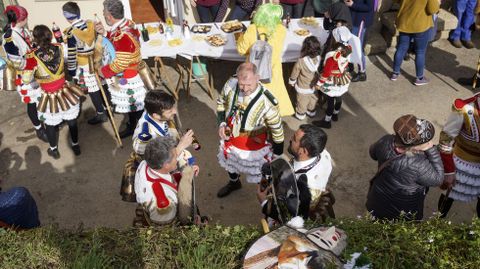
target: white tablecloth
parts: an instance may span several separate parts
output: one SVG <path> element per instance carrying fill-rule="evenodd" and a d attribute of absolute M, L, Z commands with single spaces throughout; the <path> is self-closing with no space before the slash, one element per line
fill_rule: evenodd
<path fill-rule="evenodd" d="M 211 46 L 205 41 L 197 41 L 190 39 L 184 40 L 180 26 L 175 25 L 173 37 L 182 39 L 183 43 L 181 45 L 173 47 L 169 46 L 164 34 L 155 33 L 150 35 L 150 42 L 141 42 L 141 53 L 143 58 L 153 57 L 157 56 L 175 58 L 177 54 L 187 57 L 198 56 L 202 56 L 226 60 L 237 61 L 244 61 L 245 57 L 238 54 L 236 48 L 236 44 L 234 34 L 227 34 L 220 29 L 221 23 L 217 23 L 218 28 L 212 23 L 204 25 L 212 25 L 211 31 L 206 34 L 197 34 L 191 33 L 191 36 L 196 35 L 205 35 L 220 34 L 224 35 L 227 39 L 226 45 L 218 47 Z M 318 26 L 316 27 L 299 24 L 299 19 L 292 19 L 286 36 L 282 58 L 282 62 L 296 62 L 300 55 L 302 43 L 305 37 L 298 36 L 294 31 L 301 28 L 308 29 L 312 34 L 318 38 L 322 45 L 325 43 L 329 33 L 323 29 L 323 18 L 317 18 Z M 151 45 L 151 41 L 161 39 L 161 44 L 158 46 Z M 158 27 L 158 23 L 148 23 L 147 25 Z M 248 21 L 242 22 L 247 26 L 251 23 Z M 142 27 L 138 26 L 140 30 Z"/>

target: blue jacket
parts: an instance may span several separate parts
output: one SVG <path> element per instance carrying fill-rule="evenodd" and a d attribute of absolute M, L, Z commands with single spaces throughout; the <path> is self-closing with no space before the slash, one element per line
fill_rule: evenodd
<path fill-rule="evenodd" d="M 350 8 L 352 18 L 353 22 L 353 26 L 360 26 L 362 19 L 364 22 L 364 26 L 365 28 L 370 26 L 373 24 L 374 12 L 374 4 L 375 0 L 353 0 L 353 4 Z"/>

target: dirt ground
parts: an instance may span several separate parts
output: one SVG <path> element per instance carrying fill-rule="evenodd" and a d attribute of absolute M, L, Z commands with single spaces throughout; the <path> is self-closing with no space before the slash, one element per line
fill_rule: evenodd
<path fill-rule="evenodd" d="M 62 158 L 56 161 L 47 155 L 48 144 L 38 140 L 26 115 L 26 106 L 20 103 L 16 92 L 0 92 L 0 172 L 1 186 L 5 189 L 15 186 L 26 186 L 37 201 L 42 225 L 57 224 L 61 227 L 72 228 L 82 224 L 87 227 L 101 226 L 121 228 L 131 226 L 135 205 L 121 201 L 119 191 L 122 168 L 131 151 L 131 139 L 123 139 L 124 147 L 117 149 L 109 123 L 98 126 L 91 126 L 85 121 L 95 113 L 90 100 L 85 100 L 79 120 L 79 133 L 82 155 L 76 158 L 69 147 L 67 126 L 63 126 L 60 133 L 59 147 Z M 364 207 L 369 180 L 376 170 L 376 163 L 368 157 L 368 147 L 384 134 L 392 132 L 393 121 L 402 114 L 412 113 L 432 121 L 437 129 L 436 140 L 449 112 L 452 101 L 456 98 L 465 98 L 472 95 L 471 90 L 456 83 L 456 78 L 474 75 L 479 50 L 455 49 L 446 41 L 439 41 L 427 50 L 426 76 L 432 81 L 428 86 L 417 87 L 412 84 L 415 72 L 413 61 L 404 62 L 402 76 L 394 83 L 387 78 L 392 66 L 393 48 L 387 54 L 369 57 L 367 65 L 368 75 L 367 82 L 351 84 L 349 93 L 344 95 L 344 105 L 337 121 L 331 129 L 326 131 L 329 135 L 327 147 L 335 162 L 334 171 L 329 183 L 335 194 L 337 201 L 334 207 L 337 216 L 355 217 L 367 213 Z M 215 116 L 215 103 L 197 83 L 191 86 L 191 98 L 182 90 L 180 94 L 179 109 L 184 128 L 193 129 L 202 145 L 201 151 L 195 153 L 201 169 L 197 182 L 198 203 L 203 214 L 207 214 L 216 222 L 229 225 L 238 224 L 258 224 L 261 217 L 259 205 L 255 197 L 255 185 L 244 183 L 243 188 L 222 199 L 216 198 L 216 193 L 227 181 L 227 175 L 217 162 L 218 141 Z M 239 63 L 212 60 L 207 67 L 213 74 L 217 93 Z M 455 222 L 470 221 L 475 213 L 475 204 L 455 203 L 448 218 Z M 435 209 L 440 190 L 432 188 L 426 198 L 425 218 L 429 217 Z M 285 120 L 286 146 L 293 132 L 302 122 L 288 116 Z M 168 76 L 173 81 L 177 81 L 178 73 L 168 66 Z M 123 125 L 123 115 L 116 114 L 115 118 L 118 125 Z M 289 75 L 292 65 L 288 64 L 284 66 L 285 76 Z M 324 115 L 324 109 L 318 108 L 319 117 Z"/>

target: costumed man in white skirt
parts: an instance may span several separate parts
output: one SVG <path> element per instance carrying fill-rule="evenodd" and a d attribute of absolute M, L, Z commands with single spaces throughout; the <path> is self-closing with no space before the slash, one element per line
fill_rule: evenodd
<path fill-rule="evenodd" d="M 444 196 L 439 203 L 439 210 L 444 218 L 450 209 L 453 201 L 469 202 L 473 200 L 477 199 L 477 216 L 480 217 L 480 114 L 480 94 L 467 99 L 456 99 L 452 107 L 452 111 L 440 135 L 440 139 L 439 148 L 444 165 L 445 177 L 444 181 L 441 187 L 444 189 L 451 189 L 449 197 L 445 200 Z"/>
<path fill-rule="evenodd" d="M 77 3 L 73 2 L 67 2 L 62 6 L 63 14 L 71 26 L 63 31 L 66 37 L 68 50 L 67 63 L 68 72 L 71 77 L 76 79 L 78 84 L 82 88 L 86 88 L 96 110 L 96 115 L 86 122 L 93 125 L 108 121 L 103 102 L 100 90 L 94 71 L 89 69 L 93 67 L 93 57 L 97 35 L 93 21 L 81 19 L 80 9 Z"/>
<path fill-rule="evenodd" d="M 284 135 L 281 118 L 279 112 L 278 103 L 271 93 L 260 84 L 255 65 L 251 63 L 242 63 L 237 70 L 237 77 L 233 77 L 227 81 L 217 101 L 217 116 L 219 124 L 219 135 L 221 139 L 218 156 L 219 164 L 227 170 L 230 179 L 227 185 L 221 188 L 217 194 L 218 197 L 225 197 L 233 191 L 241 188 L 239 177 L 241 173 L 246 175 L 247 183 L 259 183 L 261 179 L 261 168 L 264 163 L 271 161 L 273 157 L 283 154 Z"/>
<path fill-rule="evenodd" d="M 111 97 L 115 112 L 128 114 L 128 120 L 126 128 L 118 134 L 123 138 L 133 135 L 137 122 L 143 112 L 146 89 L 142 80 L 138 72 L 138 66 L 141 61 L 140 43 L 139 40 L 140 33 L 135 27 L 135 22 L 124 18 L 124 8 L 121 0 L 106 0 L 103 2 L 104 10 L 104 16 L 106 23 L 112 28 L 105 35 L 110 41 L 115 49 L 116 54 L 112 62 L 106 65 L 101 68 L 101 74 L 107 81 Z M 95 22 L 95 28 L 98 33 L 104 34 L 105 30 L 101 22 Z"/>
<path fill-rule="evenodd" d="M 38 47 L 27 55 L 25 70 L 22 79 L 26 82 L 31 82 L 34 75 L 40 86 L 41 90 L 41 95 L 40 100 L 37 106 L 39 118 L 46 126 L 47 137 L 50 146 L 47 152 L 51 156 L 56 159 L 60 158 L 60 154 L 58 148 L 58 127 L 63 121 L 67 122 L 70 131 L 71 147 L 75 155 L 80 155 L 80 147 L 78 143 L 78 127 L 76 119 L 78 116 L 80 108 L 80 99 L 85 93 L 77 86 L 69 83 L 65 80 L 64 59 L 64 53 L 62 44 L 52 44 L 51 42 L 53 35 L 49 28 L 44 25 L 37 25 L 33 30 L 33 34 L 34 40 Z"/>
<path fill-rule="evenodd" d="M 41 91 L 37 83 L 32 76 L 32 81 L 24 81 L 22 78 L 22 73 L 26 64 L 26 55 L 32 49 L 31 45 L 32 39 L 29 31 L 25 28 L 28 18 L 28 12 L 23 6 L 6 6 L 5 13 L 8 21 L 4 28 L 3 41 L 3 45 L 7 58 L 8 63 L 16 70 L 16 78 L 15 83 L 22 102 L 23 103 L 27 104 L 27 113 L 36 131 L 36 134 L 38 138 L 46 142 L 47 140 L 46 132 L 39 119 L 36 106 L 39 100 Z"/>

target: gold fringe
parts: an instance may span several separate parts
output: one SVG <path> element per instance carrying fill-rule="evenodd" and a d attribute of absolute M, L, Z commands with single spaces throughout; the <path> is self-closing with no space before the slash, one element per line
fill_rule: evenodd
<path fill-rule="evenodd" d="M 40 100 L 37 107 L 40 112 L 44 113 L 46 110 L 46 109 L 48 102 L 48 94 L 47 94 L 43 92 Z"/>
<path fill-rule="evenodd" d="M 50 113 L 57 113 L 59 112 L 58 107 L 57 99 L 55 95 L 56 94 L 48 94 L 49 103 Z"/>
<path fill-rule="evenodd" d="M 56 96 L 59 104 L 62 110 L 63 111 L 67 111 L 70 107 L 65 98 L 61 90 L 55 93 Z"/>
<path fill-rule="evenodd" d="M 138 72 L 141 78 L 141 79 L 148 90 L 154 90 L 155 88 L 155 81 L 153 78 L 152 74 L 145 61 L 142 60 L 139 64 L 138 67 Z"/>
<path fill-rule="evenodd" d="M 62 89 L 64 95 L 70 104 L 73 106 L 79 103 L 78 98 L 77 98 L 71 93 L 67 87 L 64 87 L 63 90 Z"/>
<path fill-rule="evenodd" d="M 17 73 L 13 64 L 9 61 L 7 61 L 7 65 L 3 72 L 3 89 L 7 91 L 15 91 L 17 87 L 15 83 Z"/>
<path fill-rule="evenodd" d="M 74 84 L 67 84 L 66 87 L 68 87 L 73 94 L 80 98 L 80 97 L 85 96 L 85 94 L 83 90 L 78 86 Z"/>

